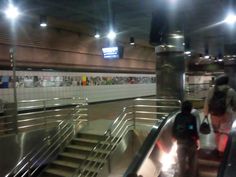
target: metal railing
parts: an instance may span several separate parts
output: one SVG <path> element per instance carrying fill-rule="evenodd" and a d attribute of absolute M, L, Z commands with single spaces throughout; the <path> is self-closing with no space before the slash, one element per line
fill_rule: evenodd
<path fill-rule="evenodd" d="M 65 119 L 58 122 L 58 125 L 54 134 L 50 135 L 51 134 L 46 134 L 44 139 L 43 140 L 43 144 L 40 148 L 36 146 L 18 162 L 18 164 L 4 177 L 16 177 L 20 176 L 22 177 L 27 176 L 29 177 L 39 173 L 40 172 L 40 168 L 48 162 L 46 161 L 48 161 L 54 157 L 56 153 L 61 151 L 65 146 L 74 136 L 77 131 L 77 126 L 85 121 L 87 121 L 87 110 L 86 105 L 87 107 L 87 99 L 86 99 L 75 107 L 73 108 L 72 112 L 69 112 L 66 117 L 69 117 L 69 119 Z M 48 124 L 48 122 L 45 122 L 46 127 Z M 34 126 L 33 122 L 31 125 Z"/>
<path fill-rule="evenodd" d="M 53 108 L 58 107 L 67 106 L 71 105 L 70 106 L 81 104 L 82 98 L 74 97 L 70 97 L 66 98 L 57 98 L 45 99 L 27 100 L 22 100 L 17 102 L 17 105 L 18 111 L 28 110 L 37 109 L 45 110 L 49 108 Z"/>
<path fill-rule="evenodd" d="M 107 131 L 103 134 L 103 139 L 97 142 L 97 143 L 90 152 L 85 158 L 83 162 L 79 165 L 77 169 L 73 175 L 73 177 L 88 177 L 86 176 L 94 177 L 98 174 L 94 173 L 88 173 L 86 169 L 94 169 L 93 171 L 99 172 L 99 171 L 103 166 L 105 162 L 100 164 L 100 161 L 88 161 L 91 159 L 95 159 L 100 158 L 108 161 L 108 169 L 110 169 L 110 156 L 114 147 L 118 144 L 121 139 L 131 128 L 135 129 L 138 125 L 138 123 L 144 124 L 154 125 L 157 121 L 162 122 L 169 113 L 175 111 L 180 108 L 181 103 L 179 100 L 169 99 L 143 99 L 139 98 L 134 100 L 134 104 L 131 106 L 124 107 L 122 112 L 109 127 Z M 101 149 L 108 152 L 105 154 L 99 153 L 98 149 Z"/>
<path fill-rule="evenodd" d="M 185 92 L 186 96 L 189 96 L 197 98 L 204 98 L 207 94 L 208 91 L 212 84 L 210 83 L 202 83 L 200 84 L 188 84 L 187 83 Z"/>
<path fill-rule="evenodd" d="M 11 110 L 5 110 L 6 112 L 9 111 L 9 115 L 1 116 L 0 117 L 0 134 L 11 133 L 15 133 L 19 131 L 29 130 L 31 128 L 35 129 L 36 128 L 43 128 L 47 127 L 56 126 L 63 120 L 67 118 L 68 114 L 72 113 L 73 110 L 76 105 L 80 105 L 80 111 L 87 111 L 86 105 L 88 104 L 87 99 L 85 99 L 73 97 L 71 98 L 56 98 L 50 99 L 28 100 L 23 100 L 18 103 L 19 105 L 23 103 L 28 105 L 21 106 L 21 110 L 30 110 L 34 109 L 41 110 L 35 112 L 16 114 L 18 115 L 11 114 Z M 67 108 L 65 108 L 57 109 L 58 106 L 67 106 Z M 63 103 L 53 103 L 57 100 L 59 100 Z M 55 108 L 53 109 L 48 109 L 50 108 Z M 37 105 L 34 104 L 37 103 Z"/>

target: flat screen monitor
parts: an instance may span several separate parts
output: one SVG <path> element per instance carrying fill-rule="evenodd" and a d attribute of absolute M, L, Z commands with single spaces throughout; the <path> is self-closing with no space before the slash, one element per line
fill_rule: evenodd
<path fill-rule="evenodd" d="M 123 48 L 121 47 L 116 46 L 114 47 L 110 47 L 102 48 L 103 58 L 108 59 L 117 59 L 122 58 L 123 52 Z"/>

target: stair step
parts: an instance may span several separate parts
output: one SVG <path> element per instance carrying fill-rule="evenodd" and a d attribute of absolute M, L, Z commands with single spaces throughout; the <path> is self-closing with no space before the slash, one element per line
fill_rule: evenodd
<path fill-rule="evenodd" d="M 68 167 L 72 168 L 76 168 L 75 169 L 79 167 L 79 164 L 77 163 L 75 163 L 67 161 L 60 160 L 56 160 L 51 163 L 54 164 Z"/>
<path fill-rule="evenodd" d="M 73 138 L 71 142 L 71 145 L 87 146 L 93 147 L 97 145 L 97 143 L 101 143 L 98 145 L 98 148 L 109 149 L 110 149 L 110 147 L 108 148 L 106 147 L 112 144 L 108 142 L 102 142 L 104 141 L 99 142 L 98 140 L 94 140 L 81 138 Z"/>
<path fill-rule="evenodd" d="M 80 151 L 86 151 L 90 152 L 93 148 L 93 147 L 82 146 L 74 145 L 68 145 L 67 148 L 68 148 Z M 95 149 L 95 152 L 104 153 L 109 153 L 109 151 L 99 149 Z"/>
<path fill-rule="evenodd" d="M 104 135 L 90 134 L 78 133 L 76 137 L 78 138 L 89 139 L 99 140 L 103 140 L 107 137 L 102 136 Z"/>
<path fill-rule="evenodd" d="M 71 153 L 64 152 L 59 154 L 62 156 L 68 157 L 76 159 L 80 159 L 84 160 L 86 157 L 86 155 Z M 94 161 L 104 163 L 107 161 L 103 159 L 92 158 L 94 157 L 88 157 L 89 162 L 90 161 Z"/>
<path fill-rule="evenodd" d="M 81 159 L 85 159 L 86 157 L 86 155 L 72 153 L 64 152 L 63 152 L 58 155 L 63 156 L 64 156 L 72 158 Z"/>
<path fill-rule="evenodd" d="M 74 174 L 72 173 L 74 172 L 70 173 L 60 169 L 50 168 L 49 168 L 45 170 L 46 176 L 50 175 L 50 177 L 70 177 Z"/>
<path fill-rule="evenodd" d="M 78 168 L 80 167 L 80 164 L 67 161 L 60 160 L 56 160 L 51 163 L 52 168 L 59 169 L 63 169 L 65 171 L 73 172 Z M 86 173 L 87 172 L 97 172 L 97 168 L 93 166 L 93 162 L 92 164 L 85 169 L 85 167 L 87 166 L 83 165 L 82 168 L 83 170 L 84 168 Z"/>
<path fill-rule="evenodd" d="M 74 138 L 71 140 L 77 142 L 81 142 L 88 143 L 95 144 L 99 142 L 99 140 L 90 139 L 82 138 Z"/>

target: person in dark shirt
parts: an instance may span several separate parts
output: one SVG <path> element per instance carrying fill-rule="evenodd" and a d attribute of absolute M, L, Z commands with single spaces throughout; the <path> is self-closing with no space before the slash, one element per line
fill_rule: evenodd
<path fill-rule="evenodd" d="M 192 114 L 191 113 L 192 107 L 192 103 L 189 101 L 184 101 L 181 108 L 181 112 L 176 115 L 173 126 L 172 131 L 173 138 L 177 141 L 177 152 L 179 167 L 179 177 L 196 177 L 197 175 L 197 150 L 199 147 L 199 137 L 197 129 L 196 117 Z M 190 167 L 187 170 L 186 167 Z"/>

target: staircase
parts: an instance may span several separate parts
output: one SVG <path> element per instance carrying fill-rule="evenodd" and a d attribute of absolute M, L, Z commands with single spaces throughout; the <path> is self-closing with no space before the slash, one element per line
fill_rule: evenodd
<path fill-rule="evenodd" d="M 199 177 L 217 177 L 217 174 L 221 159 L 218 157 L 216 156 L 218 155 L 213 153 L 215 152 L 211 150 L 207 150 L 201 149 L 199 152 L 198 157 L 199 173 Z"/>
<path fill-rule="evenodd" d="M 105 164 L 107 160 L 106 159 L 107 155 L 114 149 L 111 149 L 110 145 L 103 140 L 107 139 L 104 136 L 91 134 L 84 134 L 78 133 L 77 136 L 72 139 L 72 140 L 60 154 L 59 152 L 59 154 L 55 160 L 51 162 L 43 172 L 40 177 L 71 177 L 74 173 L 78 167 L 81 167 L 84 171 L 86 175 L 95 177 L 99 173 L 98 169 L 101 169 L 101 167 Z M 92 150 L 95 146 L 98 147 L 92 152 Z M 101 143 L 97 146 L 95 145 L 100 141 Z M 86 162 L 83 161 L 86 159 Z M 86 165 L 89 163 L 89 166 Z"/>

